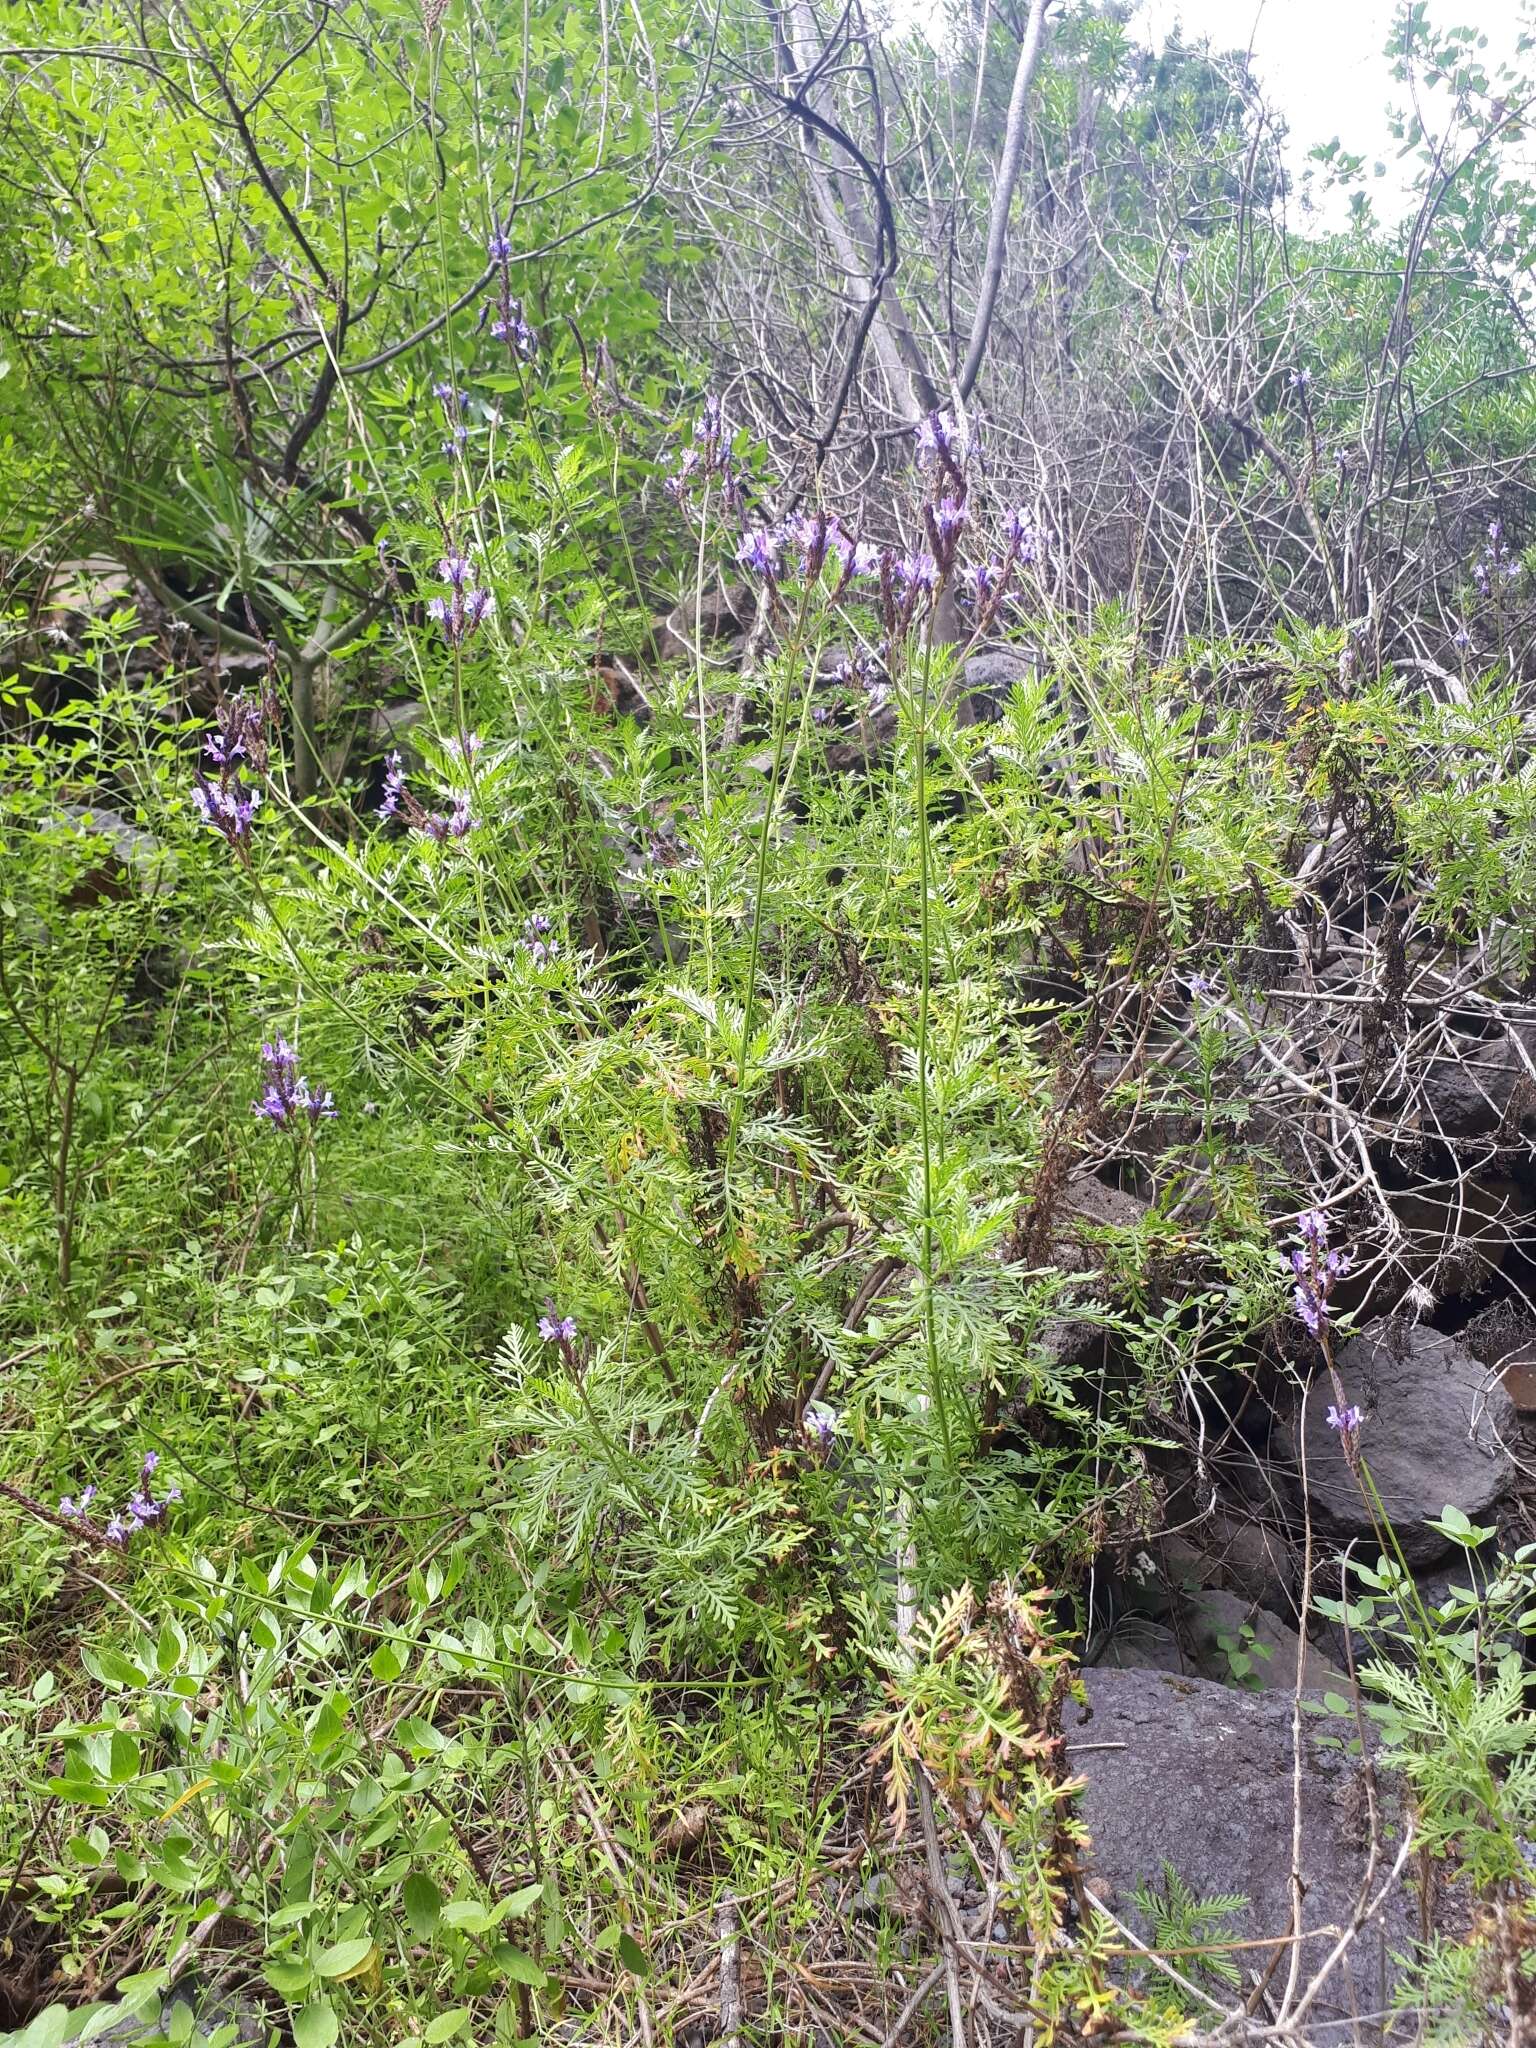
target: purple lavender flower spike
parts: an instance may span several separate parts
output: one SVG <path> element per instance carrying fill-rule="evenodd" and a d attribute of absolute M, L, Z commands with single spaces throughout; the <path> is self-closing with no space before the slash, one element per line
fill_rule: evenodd
<path fill-rule="evenodd" d="M 277 1130 L 293 1130 L 306 1118 L 312 1128 L 337 1116 L 331 1091 L 314 1091 L 299 1071 L 297 1051 L 280 1035 L 261 1048 L 264 1071 L 262 1095 L 252 1106 L 254 1114 Z M 146 1483 L 149 1476 L 147 1471 L 143 1476 Z"/>
<path fill-rule="evenodd" d="M 242 785 L 237 774 L 225 767 L 218 783 L 212 785 L 201 772 L 196 775 L 191 798 L 202 823 L 219 832 L 233 849 L 241 851 L 249 844 L 254 816 L 261 802 L 261 789 Z"/>
<path fill-rule="evenodd" d="M 924 551 L 916 551 L 896 559 L 893 565 L 893 574 L 897 582 L 913 593 L 931 592 L 938 583 L 938 567 L 932 555 Z"/>
<path fill-rule="evenodd" d="M 546 1313 L 539 1318 L 538 1329 L 541 1339 L 546 1342 L 573 1342 L 577 1335 L 577 1324 L 572 1316 L 558 1316 L 552 1313 Z"/>
<path fill-rule="evenodd" d="M 378 809 L 378 815 L 382 818 L 390 818 L 397 814 L 405 788 L 405 777 L 399 752 L 394 750 L 386 759 L 386 769 L 383 800 Z"/>
<path fill-rule="evenodd" d="M 1351 1436 L 1358 1432 L 1363 1420 L 1362 1412 L 1358 1406 L 1346 1406 L 1342 1411 L 1335 1405 L 1330 1405 L 1327 1411 L 1326 1420 L 1329 1426 L 1345 1436 Z"/>
<path fill-rule="evenodd" d="M 746 533 L 738 547 L 736 559 L 740 565 L 751 573 L 769 581 L 775 580 L 780 572 L 779 543 L 776 535 L 763 529 L 753 528 Z"/>
<path fill-rule="evenodd" d="M 914 430 L 918 451 L 921 456 L 952 457 L 956 432 L 953 420 L 946 412 L 940 411 L 927 415 Z"/>

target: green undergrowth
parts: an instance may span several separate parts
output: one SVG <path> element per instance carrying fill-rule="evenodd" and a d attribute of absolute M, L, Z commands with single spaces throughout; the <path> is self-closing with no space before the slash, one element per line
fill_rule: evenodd
<path fill-rule="evenodd" d="M 184 715 L 176 673 L 152 693 L 113 684 L 131 615 L 99 637 L 95 697 L 48 718 L 18 703 L 5 740 L 1 1161 L 6 1352 L 1 1857 L 19 2026 L 35 2003 L 155 1999 L 191 1968 L 256 1989 L 299 2044 L 542 2038 L 564 2018 L 626 2028 L 691 1996 L 729 1892 L 764 2009 L 792 2015 L 853 1894 L 912 1849 L 914 1769 L 1000 1828 L 1042 2025 L 1083 2025 L 1111 1999 L 1090 1936 L 1062 1950 L 1072 1823 L 1053 1746 L 1091 1560 L 1153 1526 L 1147 1458 L 1188 1389 L 1293 1354 L 1275 1226 L 1297 1195 L 1243 1092 L 1257 985 L 1310 898 L 1308 850 L 1337 827 L 1376 886 L 1412 892 L 1419 929 L 1448 949 L 1493 933 L 1514 973 L 1530 968 L 1536 789 L 1513 696 L 1497 679 L 1440 708 L 1386 678 L 1343 689 L 1331 635 L 1148 668 L 1114 613 L 1088 638 L 1022 619 L 1014 637 L 1043 651 L 988 725 L 961 724 L 948 654 L 915 632 L 892 679 L 895 732 L 844 698 L 824 726 L 808 678 L 846 625 L 823 596 L 804 599 L 744 691 L 743 740 L 692 667 L 652 674 L 644 720 L 596 706 L 581 644 L 508 619 L 427 676 L 432 721 L 406 776 L 426 808 L 464 791 L 473 825 L 441 843 L 373 816 L 378 776 L 301 811 L 275 761 L 246 847 L 200 825 L 189 790 L 204 721 Z M 58 1514 L 60 1497 L 126 1502 L 149 1452 L 181 1497 L 119 1553 Z M 260 1119 L 262 1045 L 284 1033 L 336 1118 Z M 1085 1228 L 1063 1259 L 1071 1177 L 1091 1166 L 1144 1198 L 1137 1222 Z M 1117 1370 L 1061 1365 L 1050 1331 L 1070 1311 L 1113 1337 Z M 861 1922 L 877 1970 L 905 1939 L 896 1913 Z M 1117 1133 L 1151 1116 L 1157 1151 L 1117 1162 Z M 1145 2038 L 1180 2024 L 1146 1992 Z"/>

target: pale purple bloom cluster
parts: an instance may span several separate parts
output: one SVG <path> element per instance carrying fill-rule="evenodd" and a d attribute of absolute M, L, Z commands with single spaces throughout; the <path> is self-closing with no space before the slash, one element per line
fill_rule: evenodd
<path fill-rule="evenodd" d="M 338 1115 L 331 1090 L 314 1091 L 299 1071 L 297 1051 L 280 1034 L 262 1045 L 263 1087 L 260 1099 L 252 1105 L 254 1114 L 277 1130 L 301 1129 L 306 1122 L 312 1129 Z"/>
<path fill-rule="evenodd" d="M 87 1485 L 77 1500 L 67 1496 L 61 1498 L 57 1511 L 59 1517 L 92 1539 L 122 1550 L 145 1528 L 163 1519 L 168 1508 L 182 1498 L 180 1488 L 172 1487 L 158 1499 L 152 1489 L 152 1481 L 160 1461 L 158 1453 L 151 1451 L 143 1459 L 137 1488 L 124 1508 L 114 1512 L 104 1524 L 98 1524 L 89 1512 L 99 1490 L 94 1484 Z"/>
<path fill-rule="evenodd" d="M 552 923 L 548 916 L 541 912 L 533 912 L 524 920 L 521 943 L 533 966 L 543 966 L 552 963 L 560 954 L 560 943 L 551 937 Z"/>
<path fill-rule="evenodd" d="M 846 686 L 856 688 L 863 694 L 865 701 L 863 708 L 870 715 L 876 714 L 885 708 L 889 701 L 889 685 L 885 674 L 869 654 L 861 651 L 839 663 L 835 673 L 836 680 Z"/>
<path fill-rule="evenodd" d="M 936 589 L 939 579 L 939 567 L 933 555 L 925 551 L 916 551 L 897 557 L 891 557 L 890 572 L 893 580 L 905 593 L 928 594 Z"/>
<path fill-rule="evenodd" d="M 433 385 L 433 393 L 442 408 L 448 439 L 442 444 L 444 453 L 451 456 L 463 448 L 468 439 L 468 424 L 465 414 L 470 401 L 470 394 L 447 382 L 439 382 Z"/>
<path fill-rule="evenodd" d="M 915 428 L 915 439 L 920 460 L 936 463 L 940 469 L 949 473 L 957 483 L 962 481 L 961 465 L 965 452 L 964 431 L 947 412 L 939 411 L 927 415 Z"/>
<path fill-rule="evenodd" d="M 217 729 L 205 737 L 203 752 L 218 774 L 214 781 L 200 767 L 195 774 L 191 799 L 202 823 L 218 832 L 245 859 L 255 814 L 262 800 L 259 786 L 242 782 L 241 766 L 264 775 L 269 761 L 269 735 L 277 729 L 278 709 L 275 693 L 269 688 L 256 697 L 238 692 L 219 707 Z"/>
<path fill-rule="evenodd" d="M 522 301 L 513 295 L 511 289 L 512 242 L 508 232 L 496 227 L 487 242 L 488 259 L 499 268 L 497 318 L 491 323 L 491 333 L 494 338 L 507 344 L 514 357 L 522 361 L 532 361 L 538 352 L 539 342 L 537 332 L 526 319 Z M 482 324 L 487 314 L 482 310 Z"/>
<path fill-rule="evenodd" d="M 801 1415 L 801 1426 L 811 1446 L 824 1456 L 832 1449 L 841 1421 L 840 1412 L 828 1403 L 817 1400 L 807 1401 Z"/>
<path fill-rule="evenodd" d="M 1473 564 L 1472 573 L 1480 594 L 1486 598 L 1500 582 L 1513 583 L 1521 573 L 1521 561 L 1503 540 L 1502 521 L 1495 519 L 1489 523 L 1487 540 L 1483 552 Z"/>
<path fill-rule="evenodd" d="M 468 791 L 455 791 L 450 794 L 450 808 L 447 813 L 435 812 L 425 816 L 413 826 L 423 836 L 437 843 L 464 840 L 478 824 L 472 813 L 472 798 Z"/>
<path fill-rule="evenodd" d="M 409 828 L 419 836 L 438 843 L 463 840 L 478 825 L 472 810 L 472 797 L 469 791 L 450 792 L 450 809 L 446 812 L 428 812 L 409 789 L 399 753 L 393 751 L 386 759 L 383 800 L 378 809 L 380 818 L 402 817 Z M 479 744 L 477 736 L 470 735 L 475 748 Z M 473 746 L 468 757 L 473 759 Z"/>
<path fill-rule="evenodd" d="M 397 814 L 402 798 L 406 796 L 406 780 L 401 757 L 398 751 L 393 751 L 386 757 L 383 799 L 378 808 L 378 815 L 383 818 L 391 818 Z"/>
<path fill-rule="evenodd" d="M 550 1310 L 539 1318 L 538 1329 L 542 1341 L 568 1344 L 574 1341 L 577 1335 L 577 1325 L 573 1316 L 556 1314 L 551 1303 Z"/>
<path fill-rule="evenodd" d="M 1348 1405 L 1341 1410 L 1336 1404 L 1330 1404 L 1326 1416 L 1327 1425 L 1345 1437 L 1353 1437 L 1359 1430 L 1363 1420 L 1362 1412 L 1358 1406 Z"/>
<path fill-rule="evenodd" d="M 432 596 L 427 605 L 428 615 L 441 627 L 446 641 L 452 647 L 458 647 L 473 634 L 494 609 L 494 600 L 490 591 L 477 585 L 474 560 L 471 555 L 451 550 L 439 561 L 439 575 L 449 587 L 448 594 Z"/>
<path fill-rule="evenodd" d="M 742 481 L 736 468 L 721 398 L 712 393 L 706 395 L 701 412 L 694 425 L 692 442 L 680 451 L 675 467 L 664 479 L 664 489 L 679 505 L 685 504 L 694 491 L 707 484 L 718 485 L 727 508 L 738 508 L 742 501 Z"/>
<path fill-rule="evenodd" d="M 499 316 L 491 325 L 491 333 L 494 339 L 506 342 L 515 356 L 524 361 L 531 361 L 538 353 L 538 335 L 526 319 L 521 300 L 508 296 Z"/>
<path fill-rule="evenodd" d="M 275 693 L 265 691 L 257 698 L 240 691 L 218 706 L 218 728 L 205 738 L 203 751 L 209 761 L 220 770 L 232 770 L 242 763 L 248 763 L 257 773 L 264 773 L 268 764 L 268 733 L 277 727 L 278 709 Z"/>
<path fill-rule="evenodd" d="M 776 527 L 747 529 L 737 549 L 737 562 L 750 573 L 774 584 L 791 577 L 814 583 L 830 560 L 837 564 L 837 581 L 832 598 L 841 598 L 854 579 L 878 573 L 884 552 L 876 544 L 858 540 L 844 529 L 835 515 L 819 510 L 792 515 Z"/>
<path fill-rule="evenodd" d="M 961 588 L 968 602 L 977 610 L 989 610 L 1000 592 L 1000 571 L 997 563 L 967 565 L 961 572 Z"/>
<path fill-rule="evenodd" d="M 737 549 L 736 562 L 750 573 L 767 581 L 776 581 L 782 570 L 781 544 L 776 532 L 753 527 L 745 533 Z"/>
<path fill-rule="evenodd" d="M 1329 1323 L 1329 1300 L 1336 1281 L 1350 1270 L 1351 1261 L 1348 1253 L 1328 1247 L 1328 1219 L 1322 1211 L 1313 1210 L 1303 1214 L 1297 1226 L 1302 1243 L 1290 1253 L 1290 1261 L 1295 1280 L 1294 1297 L 1297 1316 L 1314 1336 L 1322 1336 Z"/>
<path fill-rule="evenodd" d="M 249 843 L 254 815 L 261 802 L 261 790 L 255 786 L 243 785 L 237 772 L 225 768 L 217 783 L 212 783 L 199 771 L 194 781 L 192 800 L 202 823 L 220 832 L 231 847 L 243 854 Z"/>
<path fill-rule="evenodd" d="M 1007 550 L 1005 567 L 1010 569 L 1014 566 L 1036 566 L 1043 560 L 1045 551 L 1044 537 L 1039 527 L 1032 522 L 1022 510 L 1015 508 L 1008 513 L 1004 522 L 1004 536 Z"/>
<path fill-rule="evenodd" d="M 1309 388 L 1312 380 L 1311 373 L 1306 367 L 1296 367 L 1289 373 L 1288 382 L 1291 389 L 1304 395 Z"/>
<path fill-rule="evenodd" d="M 472 731 L 460 736 L 449 737 L 443 742 L 444 752 L 459 765 L 472 766 L 481 753 L 484 743 L 480 733 Z"/>

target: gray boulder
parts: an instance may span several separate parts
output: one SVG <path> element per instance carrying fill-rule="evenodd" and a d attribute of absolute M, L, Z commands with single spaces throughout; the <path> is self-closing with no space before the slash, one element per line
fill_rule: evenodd
<path fill-rule="evenodd" d="M 1494 1138 L 1507 1122 L 1515 1089 L 1525 1069 L 1509 1039 L 1459 1041 L 1430 1061 L 1422 1079 L 1420 1125 L 1425 1134 L 1455 1143 Z"/>
<path fill-rule="evenodd" d="M 991 723 L 1001 718 L 1015 683 L 1034 674 L 1039 665 L 1040 657 L 1025 648 L 1003 647 L 975 653 L 965 661 L 958 683 L 956 715 L 959 725 Z"/>
<path fill-rule="evenodd" d="M 1228 1591 L 1213 1588 L 1192 1597 L 1179 1620 L 1193 1671 L 1208 1680 L 1249 1690 L 1294 1692 L 1300 1663 L 1303 1685 L 1317 1690 L 1348 1688 L 1347 1676 L 1278 1616 Z"/>
<path fill-rule="evenodd" d="M 1085 1889 L 1146 1941 L 1155 1931 L 1133 1902 L 1138 1886 L 1156 1887 L 1167 1863 L 1199 1899 L 1236 1893 L 1248 1901 L 1230 1922 L 1231 1939 L 1285 1944 L 1292 1915 L 1293 1702 L 1281 1693 L 1248 1693 L 1159 1671 L 1099 1669 L 1084 1673 L 1088 1707 L 1069 1706 L 1065 1720 L 1068 1766 L 1085 1784 L 1076 1806 L 1092 1842 L 1084 1857 Z M 1390 1870 L 1398 1837 L 1383 1841 L 1372 1878 L 1366 1791 L 1360 1759 L 1351 1752 L 1352 1721 L 1306 1714 L 1302 1723 L 1299 1776 L 1302 1984 L 1324 1963 L 1367 1886 L 1373 1899 Z M 1418 1904 L 1408 1884 L 1397 1883 L 1324 1983 L 1296 2041 L 1331 2041 L 1346 2017 L 1379 2012 L 1399 1972 L 1392 1953 L 1409 1951 L 1418 1934 Z M 1276 1952 L 1263 1946 L 1233 1952 L 1243 1980 L 1229 2002 L 1239 2004 Z M 1394 1785 L 1377 1773 L 1386 1828 L 1400 1820 Z M 1287 1951 L 1282 1947 L 1270 1986 L 1277 2000 L 1287 1978 Z M 1366 2029 L 1359 2038 L 1407 2040 L 1414 2030 L 1405 2023 L 1399 2033 Z"/>
<path fill-rule="evenodd" d="M 1485 1517 L 1511 1486 L 1515 1468 L 1508 1447 L 1514 1439 L 1515 1415 L 1508 1393 L 1477 1360 L 1450 1338 L 1405 1322 L 1379 1318 L 1343 1347 L 1336 1361 L 1349 1403 L 1364 1412 L 1359 1444 L 1409 1567 L 1431 1566 L 1454 1547 L 1425 1524 L 1453 1504 L 1475 1520 Z M 1379 1548 L 1366 1500 L 1345 1459 L 1340 1439 L 1325 1419 L 1334 1397 L 1325 1376 L 1309 1388 L 1301 1424 L 1307 1501 L 1320 1534 L 1339 1544 L 1364 1540 L 1374 1556 Z"/>

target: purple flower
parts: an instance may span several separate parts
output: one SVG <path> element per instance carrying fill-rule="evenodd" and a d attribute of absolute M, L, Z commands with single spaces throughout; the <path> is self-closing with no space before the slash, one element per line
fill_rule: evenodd
<path fill-rule="evenodd" d="M 680 451 L 676 468 L 664 478 L 664 489 L 680 504 L 686 497 L 695 473 L 700 469 L 703 459 L 698 448 L 690 445 Z"/>
<path fill-rule="evenodd" d="M 306 1120 L 312 1128 L 338 1116 L 331 1091 L 314 1091 L 299 1071 L 297 1050 L 280 1035 L 262 1045 L 263 1085 L 261 1097 L 252 1105 L 254 1114 L 278 1130 L 294 1130 Z"/>
<path fill-rule="evenodd" d="M 533 966 L 540 967 L 550 964 L 559 957 L 561 949 L 558 941 L 548 936 L 552 929 L 551 919 L 542 912 L 534 912 L 524 919 L 521 942 Z"/>
<path fill-rule="evenodd" d="M 378 809 L 378 815 L 382 818 L 389 818 L 396 815 L 405 792 L 405 777 L 399 752 L 394 750 L 386 759 L 386 772 L 384 780 L 384 798 Z"/>
<path fill-rule="evenodd" d="M 225 767 L 218 783 L 212 785 L 200 771 L 196 775 L 192 792 L 192 800 L 202 823 L 219 832 L 233 849 L 242 850 L 248 846 L 254 815 L 261 802 L 260 788 L 243 786 L 237 774 Z"/>
<path fill-rule="evenodd" d="M 472 814 L 472 797 L 466 790 L 451 793 L 449 811 L 421 815 L 411 820 L 413 828 L 422 836 L 437 843 L 445 843 L 449 840 L 462 841 L 479 823 Z"/>
<path fill-rule="evenodd" d="M 444 741 L 444 751 L 451 759 L 460 764 L 473 764 L 482 750 L 484 743 L 480 733 L 471 731 L 460 737 L 450 737 Z"/>
<path fill-rule="evenodd" d="M 704 398 L 702 411 L 695 424 L 694 432 L 696 441 L 705 446 L 715 446 L 721 442 L 725 434 L 723 402 L 717 394 L 709 393 Z"/>
<path fill-rule="evenodd" d="M 541 1316 L 538 1323 L 539 1336 L 546 1342 L 571 1343 L 577 1337 L 577 1326 L 574 1318 L 569 1316 L 558 1316 L 551 1312 Z"/>
<path fill-rule="evenodd" d="M 278 713 L 275 697 L 268 691 L 255 699 L 241 692 L 226 700 L 218 711 L 218 730 L 205 737 L 204 752 L 211 764 L 223 770 L 231 770 L 247 759 L 258 772 L 265 772 L 268 757 L 267 734 L 276 728 Z"/>
<path fill-rule="evenodd" d="M 773 538 L 777 544 L 793 546 L 798 550 L 798 573 L 808 581 L 815 581 L 834 546 L 838 523 L 822 510 L 814 513 L 799 515 L 786 523 Z"/>
<path fill-rule="evenodd" d="M 957 431 L 954 421 L 948 413 L 939 411 L 931 413 L 917 425 L 914 431 L 920 458 L 935 457 L 951 465 L 956 455 Z"/>
<path fill-rule="evenodd" d="M 963 503 L 952 497 L 944 497 L 933 509 L 934 526 L 942 539 L 948 540 L 956 537 L 965 525 L 968 515 Z"/>
<path fill-rule="evenodd" d="M 739 564 L 751 573 L 769 581 L 775 580 L 780 572 L 779 543 L 777 535 L 762 529 L 753 528 L 746 533 L 738 547 L 736 558 Z"/>
<path fill-rule="evenodd" d="M 77 1502 L 67 1495 L 60 1500 L 58 1511 L 60 1518 L 73 1525 L 82 1536 L 121 1550 L 145 1528 L 163 1519 L 169 1506 L 182 1499 L 180 1488 L 173 1487 L 157 1499 L 152 1489 L 152 1480 L 159 1463 L 159 1454 L 150 1452 L 143 1459 L 138 1487 L 123 1509 L 115 1510 L 103 1526 L 91 1519 L 88 1511 L 99 1490 L 94 1483 L 84 1488 Z"/>
<path fill-rule="evenodd" d="M 487 242 L 487 256 L 492 263 L 506 264 L 510 260 L 512 253 L 512 244 L 509 236 L 498 228 L 494 228 Z"/>
<path fill-rule="evenodd" d="M 524 360 L 532 360 L 538 352 L 538 338 L 536 330 L 526 321 L 521 301 L 507 296 L 503 301 L 499 318 L 492 323 L 491 330 L 493 338 L 507 343 L 515 354 Z"/>
<path fill-rule="evenodd" d="M 1196 973 L 1188 977 L 1187 986 L 1191 995 L 1202 1000 L 1210 999 L 1220 993 L 1220 983 L 1213 978 L 1202 973 Z"/>
<path fill-rule="evenodd" d="M 961 573 L 961 580 L 968 599 L 977 610 L 986 610 L 1000 590 L 1002 579 L 1001 566 L 995 563 L 986 563 L 966 567 Z"/>
<path fill-rule="evenodd" d="M 1004 522 L 1004 533 L 1010 560 L 1027 566 L 1035 564 L 1042 558 L 1044 551 L 1042 537 L 1038 529 L 1021 509 L 1015 508 L 1008 513 Z"/>
<path fill-rule="evenodd" d="M 1288 382 L 1292 389 L 1304 393 L 1308 388 L 1312 380 L 1310 371 L 1304 367 L 1299 367 L 1292 370 L 1289 375 Z"/>
<path fill-rule="evenodd" d="M 1346 1406 L 1342 1411 L 1335 1405 L 1330 1405 L 1327 1411 L 1326 1420 L 1329 1426 L 1344 1436 L 1352 1436 L 1360 1429 L 1363 1419 L 1362 1412 L 1358 1406 Z"/>
<path fill-rule="evenodd" d="M 1297 1221 L 1301 1243 L 1290 1252 L 1290 1265 L 1295 1278 L 1294 1299 L 1296 1313 L 1311 1334 L 1321 1336 L 1329 1325 L 1328 1303 L 1336 1281 L 1350 1269 L 1351 1261 L 1348 1252 L 1328 1247 L 1329 1220 L 1324 1212 L 1315 1209 L 1304 1212 Z"/>
<path fill-rule="evenodd" d="M 831 1449 L 841 1422 L 840 1412 L 828 1403 L 815 1400 L 807 1402 L 801 1416 L 801 1426 L 813 1446 L 823 1454 Z"/>
<path fill-rule="evenodd" d="M 915 551 L 893 560 L 892 573 L 895 581 L 912 593 L 926 593 L 935 589 L 938 581 L 938 567 L 932 555 L 924 551 Z"/>
<path fill-rule="evenodd" d="M 1326 1308 L 1322 1299 L 1308 1282 L 1297 1284 L 1294 1290 L 1294 1300 L 1297 1315 L 1312 1335 L 1320 1337 L 1326 1321 Z"/>
<path fill-rule="evenodd" d="M 441 627 L 446 641 L 452 647 L 457 647 L 470 637 L 494 608 L 494 600 L 489 590 L 474 586 L 475 568 L 473 557 L 451 548 L 439 562 L 439 574 L 449 586 L 448 596 L 436 595 L 427 601 L 428 616 Z"/>

